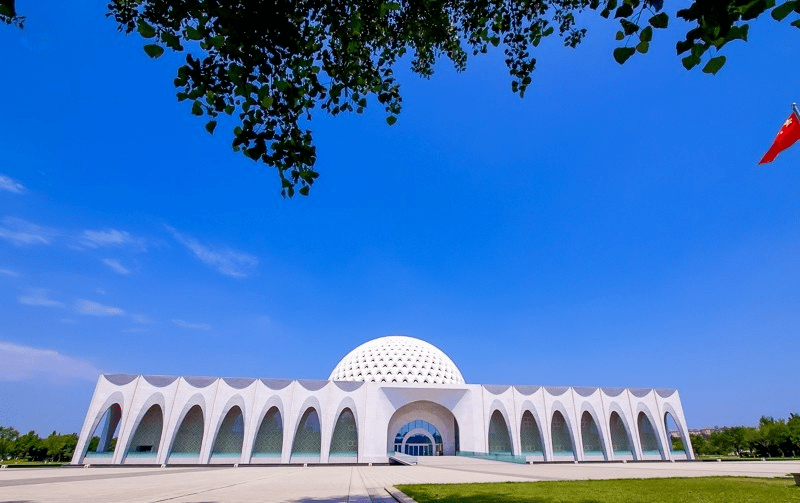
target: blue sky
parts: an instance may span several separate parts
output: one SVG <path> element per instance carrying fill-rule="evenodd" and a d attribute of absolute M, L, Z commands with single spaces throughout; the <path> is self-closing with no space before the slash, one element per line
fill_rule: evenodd
<path fill-rule="evenodd" d="M 769 21 L 753 26 L 750 42 L 730 45 L 728 65 L 715 77 L 684 70 L 673 50 L 682 25 L 657 35 L 647 56 L 635 56 L 622 68 L 612 60 L 614 24 L 589 17 L 590 33 L 578 50 L 564 49 L 555 39 L 541 46 L 533 85 L 523 100 L 512 94 L 500 53 L 472 59 L 462 75 L 443 62 L 429 81 L 399 69 L 405 110 L 392 128 L 374 103 L 365 115 L 312 118 L 321 176 L 309 198 L 281 199 L 276 173 L 231 151 L 230 133 L 221 126 L 213 137 L 176 97 L 172 82 L 180 55 L 149 60 L 138 37 L 124 37 L 104 14 L 104 2 L 18 2 L 28 21 L 24 31 L 0 28 L 2 58 L 0 144 L 0 424 L 44 433 L 79 430 L 99 372 L 325 379 L 340 358 L 357 345 L 380 335 L 407 334 L 429 341 L 450 355 L 468 382 L 679 388 L 690 427 L 756 423 L 761 414 L 782 417 L 800 410 L 800 259 L 800 146 L 785 152 L 770 166 L 755 166 L 800 96 L 797 30 Z"/>

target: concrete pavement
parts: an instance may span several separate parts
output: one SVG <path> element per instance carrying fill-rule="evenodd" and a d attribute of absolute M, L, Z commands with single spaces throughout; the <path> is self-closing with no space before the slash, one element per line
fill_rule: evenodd
<path fill-rule="evenodd" d="M 800 461 L 707 462 L 599 463 L 522 465 L 460 457 L 420 458 L 420 464 L 413 466 L 319 466 L 162 468 L 17 468 L 0 470 L 0 502 L 55 503 L 97 502 L 102 503 L 237 503 L 241 502 L 288 503 L 394 503 L 385 488 L 400 484 L 560 480 L 705 476 L 722 475 L 772 477 L 800 471 Z"/>

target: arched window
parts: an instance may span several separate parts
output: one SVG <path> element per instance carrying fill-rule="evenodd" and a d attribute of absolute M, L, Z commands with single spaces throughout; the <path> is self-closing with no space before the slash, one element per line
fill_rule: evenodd
<path fill-rule="evenodd" d="M 156 458 L 159 449 L 163 427 L 163 413 L 160 405 L 154 403 L 147 411 L 142 418 L 135 431 L 132 437 L 126 458 Z"/>
<path fill-rule="evenodd" d="M 280 412 L 277 407 L 273 406 L 267 412 L 262 421 L 255 439 L 253 449 L 252 458 L 281 458 L 283 439 L 283 426 Z"/>
<path fill-rule="evenodd" d="M 629 438 L 629 433 L 620 415 L 615 411 L 613 411 L 610 416 L 609 425 L 613 451 L 616 456 L 632 456 L 633 450 Z"/>
<path fill-rule="evenodd" d="M 642 447 L 643 455 L 647 456 L 660 455 L 660 451 L 659 442 L 652 424 L 647 416 L 644 412 L 640 412 L 638 416 L 637 422 L 641 446 Z"/>
<path fill-rule="evenodd" d="M 603 449 L 599 429 L 593 417 L 589 411 L 584 411 L 581 417 L 581 434 L 583 451 L 585 456 L 603 456 Z"/>
<path fill-rule="evenodd" d="M 321 432 L 319 416 L 316 410 L 312 407 L 307 409 L 304 413 L 298 426 L 294 438 L 292 450 L 292 457 L 313 458 L 319 458 L 321 447 Z"/>
<path fill-rule="evenodd" d="M 358 439 L 357 428 L 355 418 L 353 413 L 349 408 L 345 408 L 340 414 L 334 429 L 331 441 L 330 452 L 330 457 L 357 457 L 358 449 Z"/>
<path fill-rule="evenodd" d="M 108 407 L 92 433 L 86 447 L 85 458 L 96 459 L 102 459 L 109 463 L 115 451 L 122 411 L 121 407 L 117 402 Z"/>
<path fill-rule="evenodd" d="M 198 458 L 200 454 L 204 432 L 204 415 L 200 405 L 194 405 L 189 410 L 185 416 L 176 434 L 170 453 L 170 460 L 175 462 L 175 458 Z M 180 459 L 176 460 L 180 463 Z"/>
<path fill-rule="evenodd" d="M 509 431 L 502 413 L 498 410 L 494 410 L 490 419 L 488 434 L 488 441 L 489 453 L 503 453 L 512 454 L 512 448 Z"/>
<path fill-rule="evenodd" d="M 543 453 L 543 449 L 540 430 L 533 415 L 530 411 L 526 410 L 523 414 L 521 422 L 520 435 L 521 447 L 522 455 L 532 455 L 537 454 L 541 455 Z"/>
<path fill-rule="evenodd" d="M 560 411 L 554 411 L 551 423 L 551 436 L 553 452 L 553 456 L 566 456 L 575 457 L 574 447 L 567 423 L 564 417 Z"/>
<path fill-rule="evenodd" d="M 244 423 L 242 411 L 239 406 L 233 406 L 227 413 L 224 418 L 217 433 L 212 450 L 212 459 L 217 458 L 235 459 L 241 457 L 244 434 Z"/>

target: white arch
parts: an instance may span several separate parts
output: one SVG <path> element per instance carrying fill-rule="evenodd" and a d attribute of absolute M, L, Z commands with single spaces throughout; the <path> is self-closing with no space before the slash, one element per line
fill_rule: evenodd
<path fill-rule="evenodd" d="M 516 438 L 514 434 L 514 428 L 512 428 L 509 419 L 508 414 L 503 404 L 495 398 L 489 408 L 490 413 L 488 415 L 489 420 L 485 425 L 484 435 L 487 442 L 487 452 L 489 451 L 488 438 L 491 421 L 495 411 L 499 412 L 503 418 L 508 433 L 511 451 L 511 455 L 517 455 L 520 453 L 516 451 L 515 443 Z"/>
<path fill-rule="evenodd" d="M 250 438 L 245 438 L 245 442 L 243 448 L 243 459 L 246 459 L 248 463 L 252 461 L 252 457 L 253 451 L 257 437 L 266 414 L 274 407 L 277 409 L 281 419 L 282 436 L 285 438 L 286 434 L 286 417 L 282 400 L 279 395 L 275 394 L 268 398 L 260 410 L 254 427 L 252 430 Z M 283 452 L 283 440 L 281 446 L 281 455 Z"/>
<path fill-rule="evenodd" d="M 297 414 L 293 421 L 294 425 L 293 429 L 292 429 L 291 442 L 287 453 L 291 462 L 293 455 L 294 445 L 299 429 L 300 423 L 304 415 L 309 409 L 313 409 L 317 415 L 320 427 L 320 454 L 319 452 L 320 462 L 322 459 L 322 452 L 324 448 L 325 439 L 324 436 L 324 424 L 325 424 L 320 403 L 315 394 L 307 397 L 297 411 Z M 284 438 L 288 438 L 287 437 L 284 433 Z"/>
<path fill-rule="evenodd" d="M 164 444 L 164 433 L 167 427 L 166 408 L 165 404 L 166 400 L 162 392 L 155 390 L 142 404 L 136 411 L 130 410 L 131 414 L 135 413 L 136 415 L 131 427 L 126 428 L 125 432 L 121 432 L 118 441 L 118 445 L 124 446 L 120 460 L 120 464 L 124 464 L 129 452 L 131 442 L 145 414 L 149 411 L 152 406 L 157 405 L 161 408 L 162 420 L 162 430 L 157 453 L 160 454 Z"/>
<path fill-rule="evenodd" d="M 610 447 L 609 451 L 613 460 L 616 456 L 613 445 L 613 440 L 611 437 L 611 428 L 610 423 L 612 414 L 616 413 L 619 417 L 625 431 L 628 442 L 630 453 L 634 460 L 640 459 L 637 453 L 637 449 L 632 430 L 626 415 L 625 415 L 623 410 L 615 401 L 608 405 L 608 416 L 607 421 L 609 425 L 609 437 Z"/>
<path fill-rule="evenodd" d="M 244 400 L 241 394 L 235 392 L 228 400 L 219 415 L 216 415 L 215 425 L 213 431 L 209 431 L 210 435 L 204 433 L 204 446 L 201 450 L 201 457 L 203 463 L 209 463 L 213 455 L 213 449 L 222 423 L 227 415 L 233 407 L 238 406 L 242 415 L 243 425 L 246 425 L 247 415 L 247 409 L 245 405 Z M 240 459 L 236 461 L 241 463 L 241 456 L 244 450 L 244 436 L 240 455 Z"/>
<path fill-rule="evenodd" d="M 401 452 L 405 453 L 406 444 L 409 438 L 418 434 L 422 435 L 426 437 L 430 440 L 432 448 L 435 453 L 436 446 L 437 444 L 435 438 L 427 430 L 420 428 L 415 428 L 406 433 L 403 439 L 401 446 Z"/>
<path fill-rule="evenodd" d="M 636 430 L 639 441 L 640 449 L 642 449 L 642 454 L 644 457 L 644 452 L 641 439 L 641 433 L 639 430 L 639 426 L 638 419 L 640 414 L 644 414 L 650 422 L 654 434 L 656 438 L 660 454 L 662 460 L 667 460 L 662 438 L 662 436 L 659 431 L 658 422 L 656 422 L 650 409 L 644 402 L 637 402 L 636 415 L 635 419 L 636 423 Z"/>
<path fill-rule="evenodd" d="M 164 439 L 166 448 L 163 453 L 159 453 L 160 463 L 167 463 L 172 453 L 173 446 L 177 433 L 185 418 L 190 409 L 196 405 L 200 407 L 201 412 L 203 416 L 203 438 L 201 441 L 201 452 L 198 456 L 202 455 L 202 447 L 208 432 L 209 418 L 206 407 L 205 398 L 202 393 L 199 392 L 192 395 L 184 404 L 175 421 L 170 421 L 169 434 Z"/>
<path fill-rule="evenodd" d="M 581 426 L 584 413 L 588 412 L 594 421 L 601 443 L 601 447 L 603 451 L 604 460 L 610 460 L 609 448 L 608 445 L 610 441 L 610 437 L 607 442 L 605 431 L 608 429 L 603 427 L 603 422 L 599 420 L 599 417 L 592 404 L 585 400 L 581 405 L 579 419 Z M 583 438 L 582 425 L 581 427 L 581 451 L 585 457 L 583 442 Z"/>
<path fill-rule="evenodd" d="M 664 428 L 667 439 L 670 443 L 670 452 L 671 450 L 671 440 L 669 437 L 669 432 L 666 426 L 666 415 L 670 414 L 679 430 L 684 447 L 684 451 L 686 455 L 686 459 L 689 460 L 694 459 L 693 447 L 692 447 L 688 431 L 685 426 L 681 421 L 681 416 L 677 414 L 672 405 L 668 403 L 664 403 L 662 407 L 664 414 Z"/>
<path fill-rule="evenodd" d="M 330 432 L 328 436 L 328 446 L 327 450 L 329 459 L 330 449 L 330 445 L 333 439 L 333 434 L 339 419 L 345 409 L 349 409 L 354 417 L 356 429 L 356 435 L 358 440 L 357 451 L 357 457 L 360 458 L 362 454 L 362 443 L 360 434 L 362 429 L 359 420 L 359 416 L 356 404 L 351 396 L 345 396 L 338 405 L 335 413 L 332 417 L 332 422 L 329 426 Z"/>
<path fill-rule="evenodd" d="M 88 446 L 100 421 L 113 405 L 119 405 L 121 412 L 120 423 L 125 414 L 124 397 L 122 391 L 116 391 L 108 396 L 108 397 L 96 411 L 91 427 L 88 431 L 87 437 L 85 438 L 82 446 L 76 446 L 76 452 L 78 447 L 80 447 L 81 453 L 77 463 L 84 462 L 87 452 Z"/>
<path fill-rule="evenodd" d="M 541 416 L 539 408 L 535 406 L 531 400 L 526 398 L 521 404 L 518 416 L 520 419 L 519 423 L 520 429 L 520 440 L 521 438 L 521 430 L 522 418 L 525 412 L 530 411 L 539 429 L 543 455 L 543 461 L 552 461 L 552 453 L 548 453 L 549 437 L 549 421 L 546 420 Z"/>
<path fill-rule="evenodd" d="M 426 400 L 416 400 L 397 408 L 389 420 L 387 425 L 386 452 L 393 450 L 395 438 L 401 428 L 410 422 L 418 419 L 428 422 L 437 429 L 442 437 L 444 455 L 455 455 L 455 416 L 450 409 L 438 403 Z"/>
<path fill-rule="evenodd" d="M 561 414 L 565 421 L 570 438 L 574 460 L 579 460 L 579 457 L 577 444 L 580 438 L 575 432 L 574 419 L 567 411 L 567 409 L 560 400 L 554 400 L 551 405 L 548 423 L 549 427 L 549 436 L 548 441 L 551 459 L 555 459 L 555 456 L 552 443 L 552 434 L 553 430 L 552 423 L 555 412 L 557 411 Z"/>

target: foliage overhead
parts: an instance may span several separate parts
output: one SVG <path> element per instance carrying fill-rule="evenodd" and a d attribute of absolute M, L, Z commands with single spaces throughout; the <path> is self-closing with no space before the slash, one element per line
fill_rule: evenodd
<path fill-rule="evenodd" d="M 0 23 L 15 25 L 22 29 L 23 27 L 25 18 L 17 15 L 15 4 L 15 0 L 0 0 Z"/>
<path fill-rule="evenodd" d="M 306 195 L 319 174 L 314 168 L 316 152 L 308 122 L 317 109 L 335 115 L 344 112 L 361 112 L 375 99 L 385 110 L 389 126 L 395 123 L 403 105 L 393 67 L 408 54 L 412 71 L 424 77 L 432 76 L 437 59 L 448 58 L 459 72 L 466 68 L 467 58 L 496 48 L 502 49 L 511 78 L 511 91 L 523 96 L 531 83 L 536 61 L 533 51 L 545 37 L 558 36 L 568 48 L 579 45 L 587 31 L 576 19 L 584 11 L 593 11 L 620 24 L 615 38 L 622 44 L 613 51 L 613 57 L 621 65 L 636 53 L 646 53 L 656 30 L 667 28 L 670 18 L 662 0 L 119 0 L 109 0 L 109 14 L 126 34 L 135 32 L 147 40 L 143 50 L 154 59 L 167 50 L 186 53 L 185 64 L 179 67 L 174 81 L 179 101 L 192 101 L 191 113 L 206 118 L 206 130 L 213 135 L 220 115 L 233 116 L 233 148 L 249 158 L 277 168 L 283 196 Z M 727 61 L 720 51 L 731 41 L 748 39 L 749 21 L 769 11 L 776 22 L 791 17 L 791 25 L 800 29 L 800 0 L 790 0 L 777 5 L 775 0 L 695 0 L 687 6 L 671 15 L 688 23 L 689 30 L 675 46 L 684 66 L 690 70 L 705 61 L 701 71 L 715 75 Z M 21 26 L 23 18 L 17 16 L 13 0 L 0 0 L 0 21 Z"/>

